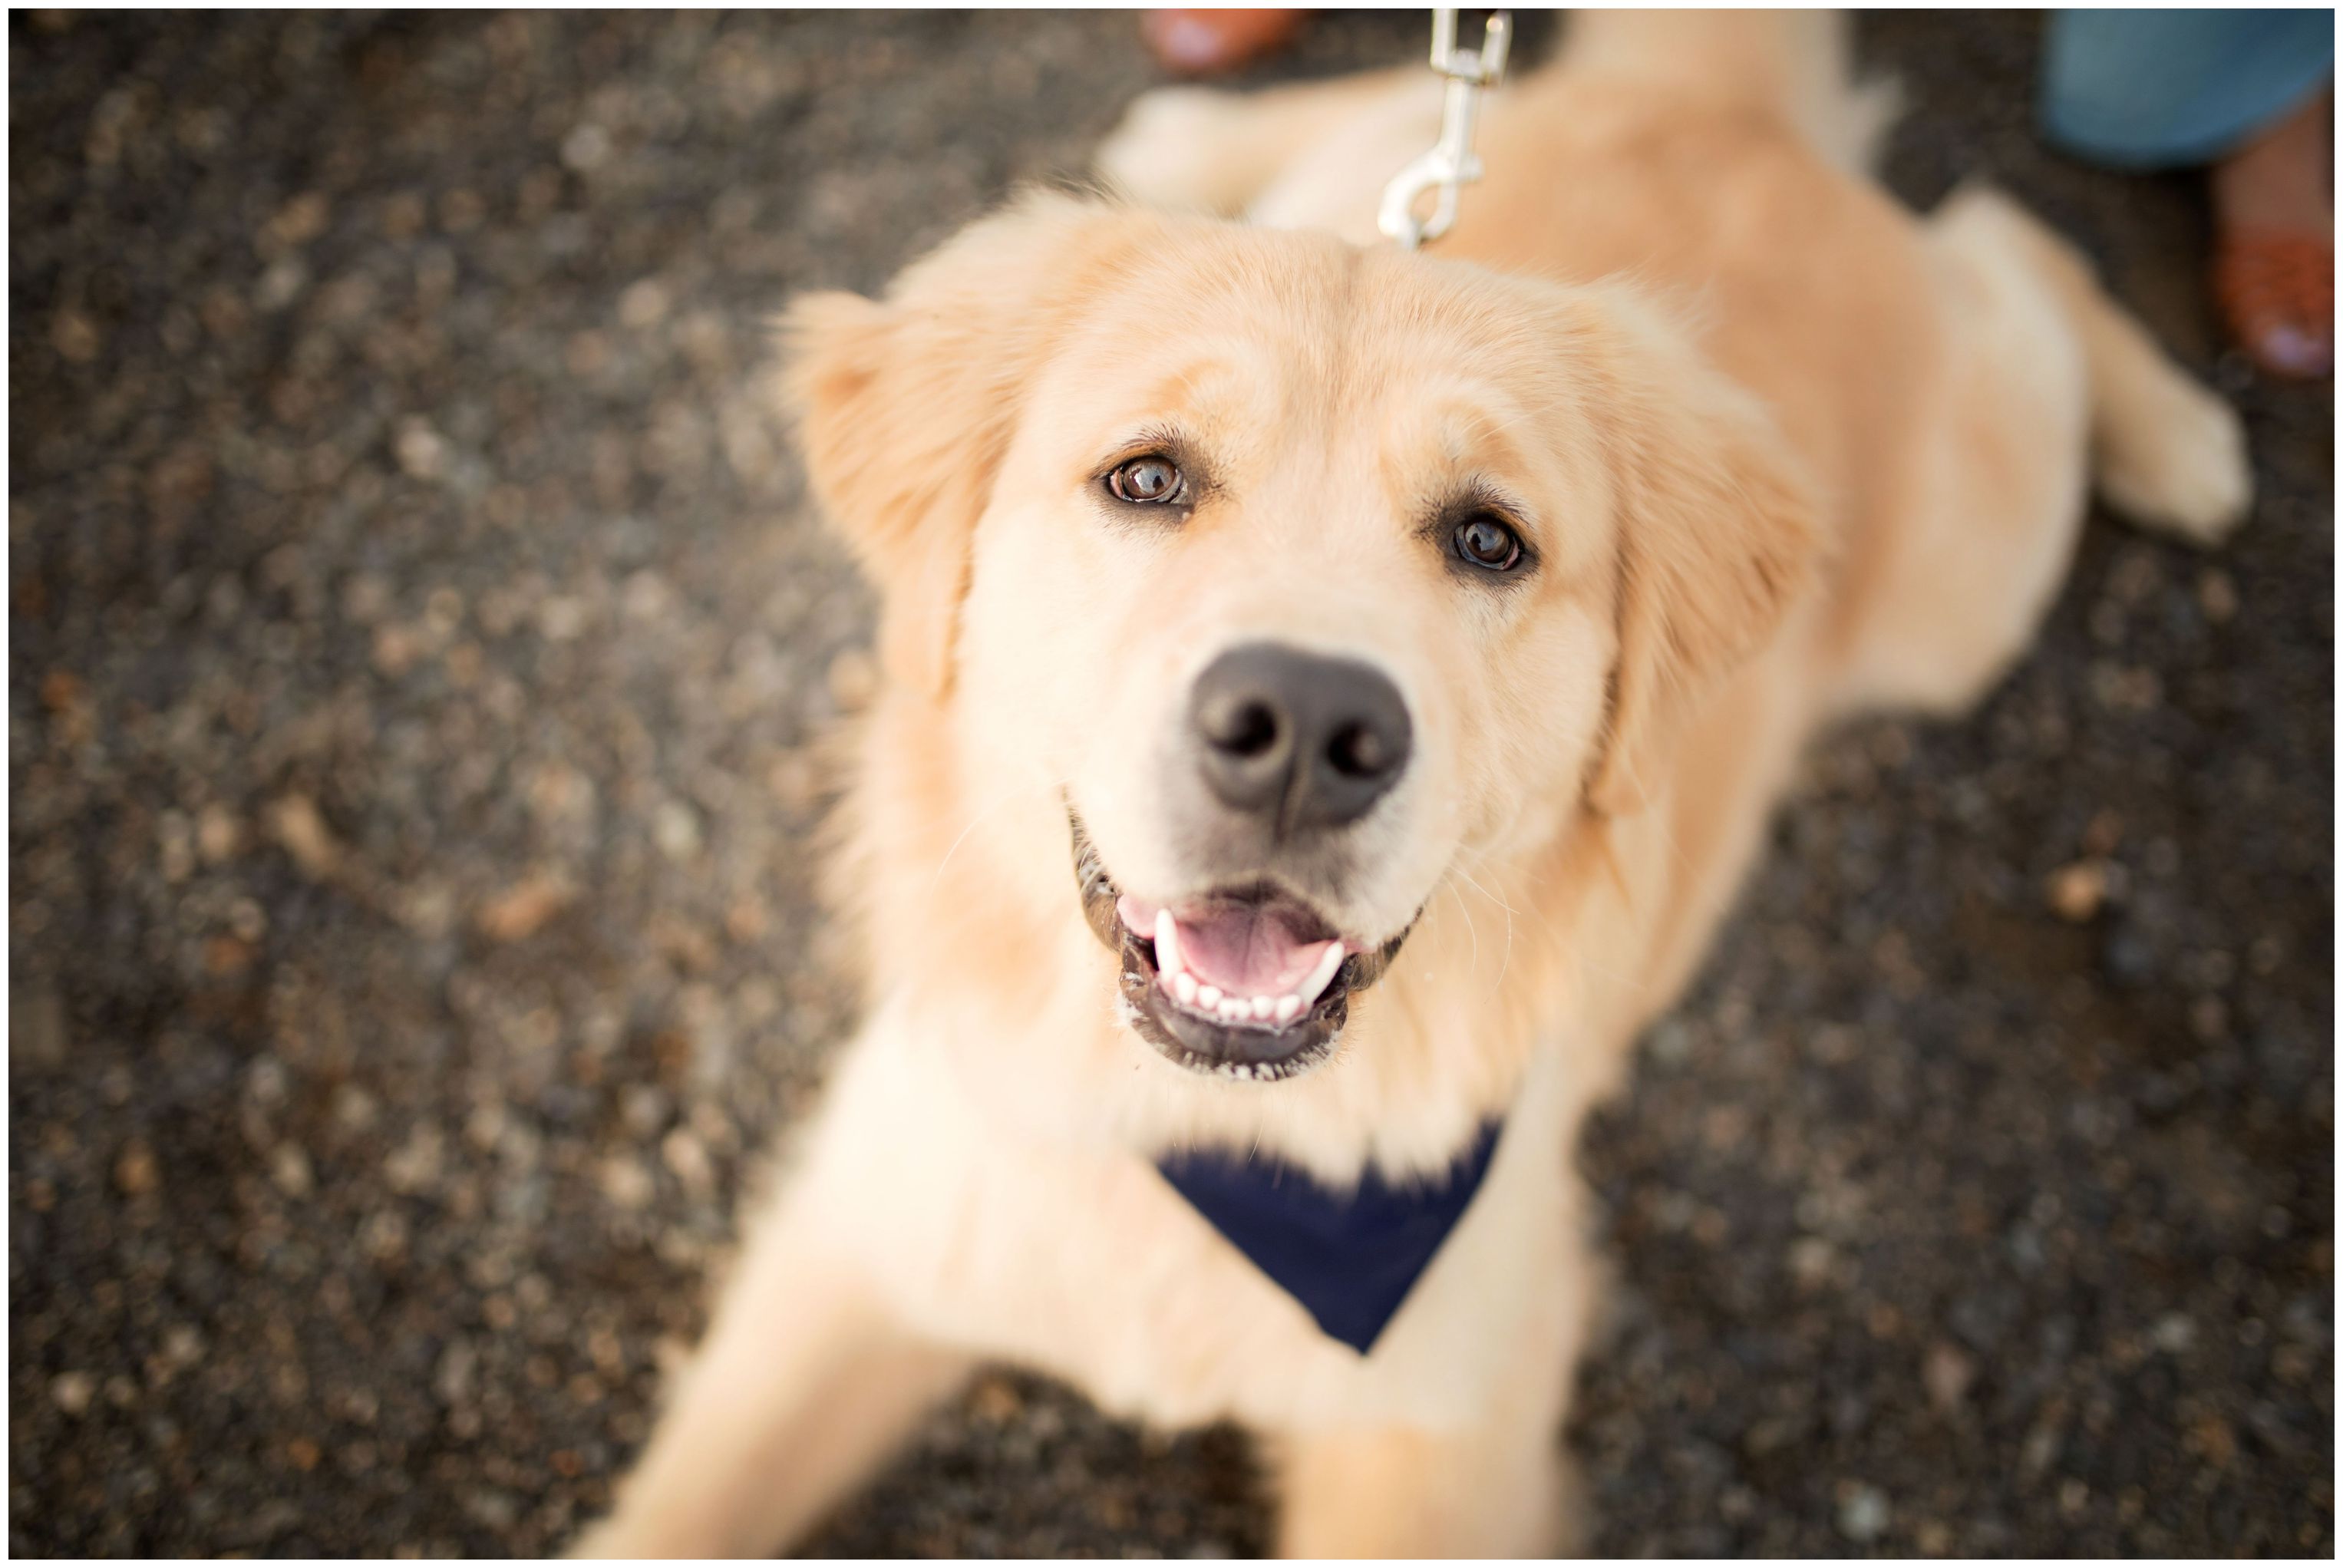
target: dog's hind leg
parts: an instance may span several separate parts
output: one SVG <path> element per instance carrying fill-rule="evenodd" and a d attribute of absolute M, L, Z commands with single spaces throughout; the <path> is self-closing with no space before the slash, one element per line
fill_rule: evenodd
<path fill-rule="evenodd" d="M 969 1358 L 922 1341 L 895 1322 L 855 1260 L 831 1239 L 822 1218 L 791 1195 L 750 1235 L 704 1344 L 682 1373 L 645 1456 L 619 1491 L 616 1512 L 577 1543 L 573 1556 L 652 1557 L 768 1554 L 803 1534 L 888 1456 L 926 1411 L 957 1386 L 970 1368 Z"/>
<path fill-rule="evenodd" d="M 1335 139 L 1396 96 L 1423 100 L 1437 127 L 1439 85 L 1422 68 L 1409 67 L 1242 94 L 1188 85 L 1158 88 L 1137 97 L 1095 156 L 1098 174 L 1125 194 L 1151 206 L 1232 216 L 1243 212 L 1305 152 Z"/>
<path fill-rule="evenodd" d="M 2087 260 L 2066 241 L 2006 196 L 1986 186 L 1956 192 L 1933 221 L 1940 230 L 2003 247 L 2018 257 L 2054 300 L 2082 349 L 2088 379 L 2092 463 L 2099 493 L 2115 510 L 2140 527 L 2204 547 L 2217 544 L 2245 518 L 2251 501 L 2252 482 L 2242 423 L 2225 401 L 2189 377 L 2163 352 L 2142 325 L 2103 292 Z"/>
<path fill-rule="evenodd" d="M 2069 567 L 2093 474 L 2111 506 L 2142 526 L 2199 544 L 2216 543 L 2245 515 L 2251 487 L 2240 425 L 2232 410 L 2165 357 L 2142 327 L 2103 293 L 2078 255 L 2006 196 L 1979 186 L 1955 195 L 1926 225 L 1927 254 L 1936 285 L 1943 367 L 1924 423 L 1930 431 L 1854 600 L 1861 613 L 1846 638 L 1835 707 L 1839 712 L 1879 704 L 1958 712 L 1986 692 L 2030 642 Z"/>

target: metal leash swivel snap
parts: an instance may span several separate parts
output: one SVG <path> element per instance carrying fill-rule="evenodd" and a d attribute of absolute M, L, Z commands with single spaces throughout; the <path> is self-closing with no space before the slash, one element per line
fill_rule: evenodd
<path fill-rule="evenodd" d="M 1411 250 L 1448 232 L 1455 220 L 1461 186 L 1480 177 L 1483 168 L 1473 147 L 1481 93 L 1501 81 L 1513 30 L 1509 11 L 1490 13 L 1479 50 L 1466 50 L 1456 47 L 1458 9 L 1436 8 L 1430 64 L 1447 82 L 1441 129 L 1437 144 L 1402 170 L 1385 187 L 1378 216 L 1378 227 L 1386 237 Z M 1436 196 L 1430 217 L 1419 219 L 1415 208 L 1427 191 Z"/>

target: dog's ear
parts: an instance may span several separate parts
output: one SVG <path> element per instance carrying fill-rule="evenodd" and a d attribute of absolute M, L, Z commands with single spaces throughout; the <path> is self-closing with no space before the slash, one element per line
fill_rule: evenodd
<path fill-rule="evenodd" d="M 1825 556 L 1814 495 L 1799 462 L 1764 406 L 1703 360 L 1684 331 L 1640 301 L 1614 297 L 1597 307 L 1606 320 L 1585 336 L 1602 398 L 1616 501 L 1614 611 L 1617 638 L 1606 739 L 1587 779 L 1588 803 L 1604 815 L 1625 815 L 1648 806 L 1663 786 L 1678 738 L 1731 673 L 1766 642 L 1822 570 Z"/>
<path fill-rule="evenodd" d="M 959 611 L 969 583 L 970 538 L 1014 429 L 1025 387 L 1060 324 L 1097 269 L 1086 257 L 1115 226 L 1116 208 L 1061 196 L 1036 193 L 970 227 L 902 273 L 880 302 L 840 292 L 800 297 L 783 317 L 782 398 L 797 416 L 812 491 L 829 520 L 882 595 L 878 656 L 888 677 L 940 699 L 950 688 Z"/>

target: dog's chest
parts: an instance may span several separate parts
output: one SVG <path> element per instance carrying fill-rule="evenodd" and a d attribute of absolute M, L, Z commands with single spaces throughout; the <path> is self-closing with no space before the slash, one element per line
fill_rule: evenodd
<path fill-rule="evenodd" d="M 1109 1411 L 1173 1426 L 1231 1419 L 1268 1426 L 1342 1420 L 1440 1427 L 1465 1422 L 1506 1376 L 1506 1345 L 1563 1268 L 1560 1161 L 1497 1161 L 1366 1355 L 1331 1335 L 1299 1301 L 1202 1215 L 1153 1167 L 1133 1154 L 990 1146 L 970 1162 L 942 1233 L 898 1260 L 898 1282 L 930 1331 L 980 1352 L 1039 1368 L 1076 1382 Z"/>

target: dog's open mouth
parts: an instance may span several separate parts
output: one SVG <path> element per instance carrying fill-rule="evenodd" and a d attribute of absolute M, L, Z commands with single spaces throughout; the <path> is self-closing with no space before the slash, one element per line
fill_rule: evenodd
<path fill-rule="evenodd" d="M 1373 949 L 1345 939 L 1303 900 L 1269 881 L 1222 889 L 1169 906 L 1151 904 L 1118 890 L 1077 819 L 1072 823 L 1075 866 L 1085 916 L 1097 936 L 1120 959 L 1120 988 L 1132 1028 L 1168 1059 L 1196 1070 L 1258 1081 L 1292 1077 L 1325 1060 L 1348 1017 L 1349 998 L 1380 979 L 1404 940 L 1406 930 Z"/>

